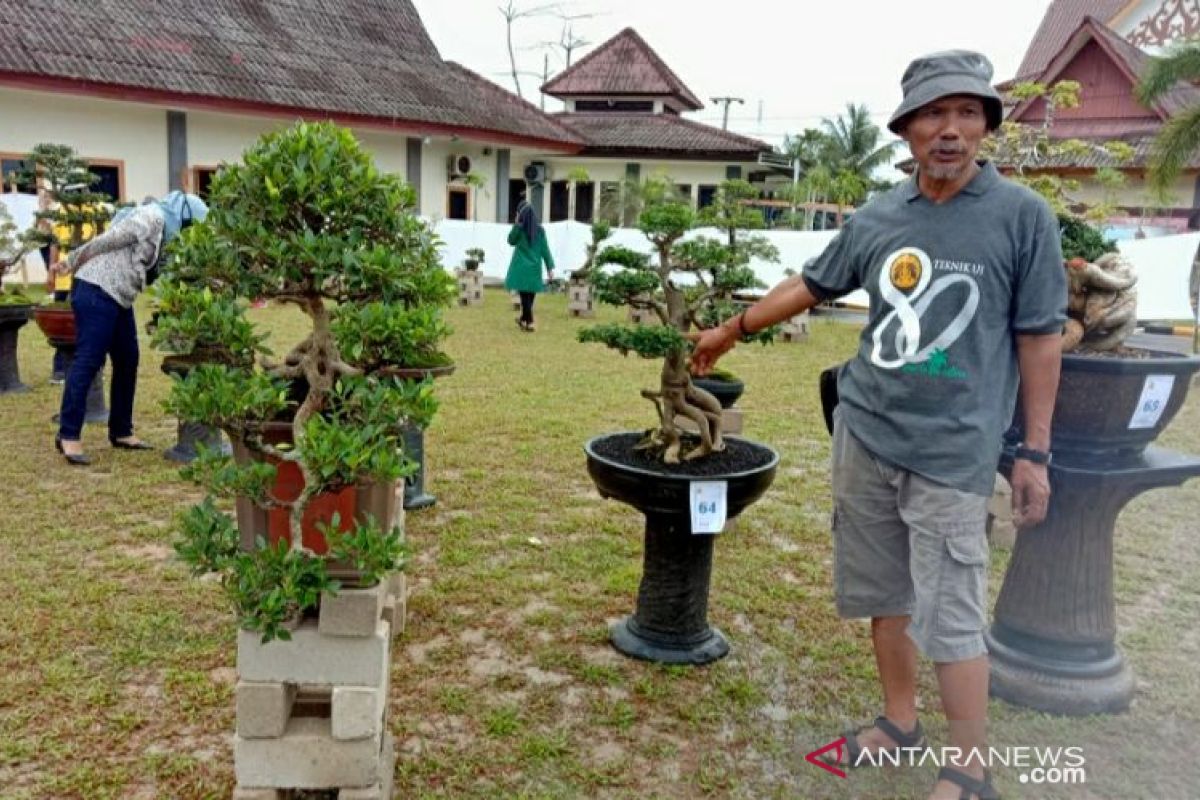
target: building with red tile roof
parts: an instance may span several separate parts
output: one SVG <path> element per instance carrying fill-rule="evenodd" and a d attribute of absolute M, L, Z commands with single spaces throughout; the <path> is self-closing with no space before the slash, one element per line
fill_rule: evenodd
<path fill-rule="evenodd" d="M 219 164 L 235 160 L 257 136 L 298 119 L 330 119 L 352 128 L 382 168 L 402 174 L 419 189 L 422 211 L 429 216 L 505 220 L 526 196 L 551 220 L 570 217 L 589 222 L 596 214 L 598 189 L 611 188 L 627 176 L 664 172 L 692 192 L 694 202 L 769 147 L 761 142 L 684 119 L 678 114 L 703 107 L 696 96 L 634 30 L 626 29 L 547 83 L 546 90 L 582 113 L 550 114 L 457 63 L 443 60 L 410 0 L 259 0 L 253 3 L 56 0 L 0 0 L 0 173 L 10 173 L 34 144 L 49 141 L 71 145 L 92 164 L 108 193 L 123 201 L 185 187 L 202 192 Z M 638 113 L 609 115 L 583 109 L 622 107 L 630 101 Z M 468 171 L 483 177 L 486 189 L 476 193 L 463 180 Z"/>

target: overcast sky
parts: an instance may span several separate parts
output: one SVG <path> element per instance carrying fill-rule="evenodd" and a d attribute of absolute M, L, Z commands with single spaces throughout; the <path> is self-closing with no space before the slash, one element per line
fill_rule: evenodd
<path fill-rule="evenodd" d="M 834 0 L 575 0 L 558 5 L 564 14 L 595 14 L 574 22 L 576 35 L 593 43 L 580 49 L 574 60 L 626 27 L 634 27 L 707 106 L 689 117 L 719 125 L 721 112 L 709 99 L 715 96 L 742 96 L 746 104 L 732 106 L 730 129 L 779 144 L 784 134 L 819 125 L 821 118 L 840 114 L 847 102 L 866 103 L 881 127 L 900 99 L 899 79 L 912 57 L 941 49 L 965 48 L 983 51 L 995 65 L 997 82 L 1013 76 L 1050 0 Z M 508 0 L 413 0 L 441 56 L 461 63 L 512 90 L 506 49 L 504 20 L 498 8 Z M 520 70 L 539 73 L 520 76 L 525 98 L 538 102 L 545 42 L 559 40 L 563 22 L 552 15 L 519 19 L 513 29 Z M 551 75 L 565 67 L 561 51 L 551 51 Z M 543 0 L 516 0 L 517 9 L 537 8 Z M 557 110 L 561 105 L 548 98 L 547 109 Z"/>

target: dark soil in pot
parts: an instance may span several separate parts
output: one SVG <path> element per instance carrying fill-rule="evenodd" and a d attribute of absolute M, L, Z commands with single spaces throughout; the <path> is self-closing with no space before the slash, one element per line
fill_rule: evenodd
<path fill-rule="evenodd" d="M 774 457 L 773 451 L 745 440 L 730 438 L 725 439 L 726 446 L 724 450 L 693 461 L 685 461 L 676 465 L 665 464 L 655 451 L 633 449 L 643 436 L 636 433 L 615 434 L 596 443 L 595 450 L 597 455 L 634 467 L 666 475 L 697 477 L 722 476 L 744 472 L 762 467 L 770 463 Z M 699 444 L 699 437 L 685 434 L 683 450 L 684 454 Z"/>

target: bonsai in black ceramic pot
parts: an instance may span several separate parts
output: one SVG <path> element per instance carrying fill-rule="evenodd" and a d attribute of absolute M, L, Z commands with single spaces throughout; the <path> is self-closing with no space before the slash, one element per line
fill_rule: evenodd
<path fill-rule="evenodd" d="M 1121 711 L 1128 707 L 1134 692 L 1134 676 L 1116 643 L 1113 544 L 1118 516 L 1129 501 L 1148 490 L 1181 483 L 1200 474 L 1200 458 L 1150 446 L 1183 405 L 1193 375 L 1200 370 L 1200 358 L 1128 347 L 1125 340 L 1136 326 L 1136 276 L 1133 269 L 1098 232 L 1079 219 L 1063 218 L 1060 223 L 1070 287 L 1061 374 L 1051 428 L 1050 504 L 1045 521 L 1019 534 L 995 608 L 994 622 L 988 633 L 992 694 L 1014 703 L 1053 713 L 1076 715 Z M 1010 446 L 1022 440 L 1023 417 L 1019 404 L 1007 439 Z M 1012 467 L 1011 448 L 1002 461 L 1002 470 Z"/>
<path fill-rule="evenodd" d="M 644 567 L 635 614 L 613 627 L 610 640 L 624 654 L 657 662 L 703 664 L 721 658 L 729 651 L 728 641 L 707 620 L 714 537 L 693 530 L 721 526 L 708 515 L 719 507 L 730 520 L 759 498 L 773 480 L 779 456 L 769 447 L 721 434 L 721 405 L 711 394 L 693 385 L 687 363 L 690 345 L 686 335 L 696 322 L 698 312 L 724 291 L 733 289 L 741 272 L 725 268 L 733 260 L 727 244 L 706 238 L 681 241 L 697 220 L 692 209 L 652 183 L 638 226 L 654 246 L 657 264 L 638 252 L 616 246 L 600 251 L 592 282 L 600 302 L 648 310 L 660 325 L 599 325 L 580 330 L 580 341 L 602 343 L 618 351 L 663 360 L 659 386 L 640 393 L 655 406 L 657 423 L 646 432 L 624 432 L 596 437 L 585 445 L 589 473 L 603 496 L 632 505 L 646 516 Z M 697 425 L 698 435 L 686 434 L 675 421 L 682 416 Z M 679 280 L 687 274 L 693 281 L 685 287 Z M 695 492 L 710 498 L 697 502 Z"/>

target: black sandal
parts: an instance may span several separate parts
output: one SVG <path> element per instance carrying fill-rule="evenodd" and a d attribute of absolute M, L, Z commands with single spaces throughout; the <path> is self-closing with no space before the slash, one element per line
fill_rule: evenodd
<path fill-rule="evenodd" d="M 884 762 L 884 753 L 888 760 L 898 759 L 903 748 L 922 748 L 926 746 L 926 739 L 919 719 L 913 731 L 906 733 L 884 716 L 878 716 L 872 724 L 856 728 L 848 728 L 843 733 L 846 742 L 847 762 L 825 758 L 826 763 L 841 768 L 852 769 L 862 766 L 881 766 Z M 857 738 L 858 734 L 872 727 L 877 728 L 897 743 L 897 747 L 876 750 L 874 756 L 865 759 L 859 764 L 863 749 L 858 743 Z"/>
<path fill-rule="evenodd" d="M 973 796 L 979 800 L 1000 800 L 1000 795 L 992 784 L 990 772 L 985 769 L 982 781 L 951 767 L 941 767 L 936 778 L 940 781 L 944 780 L 953 783 L 962 789 L 959 800 L 972 800 Z"/>
<path fill-rule="evenodd" d="M 153 446 L 142 441 L 126 442 L 111 436 L 109 440 L 112 447 L 119 449 L 140 451 L 153 450 Z"/>

